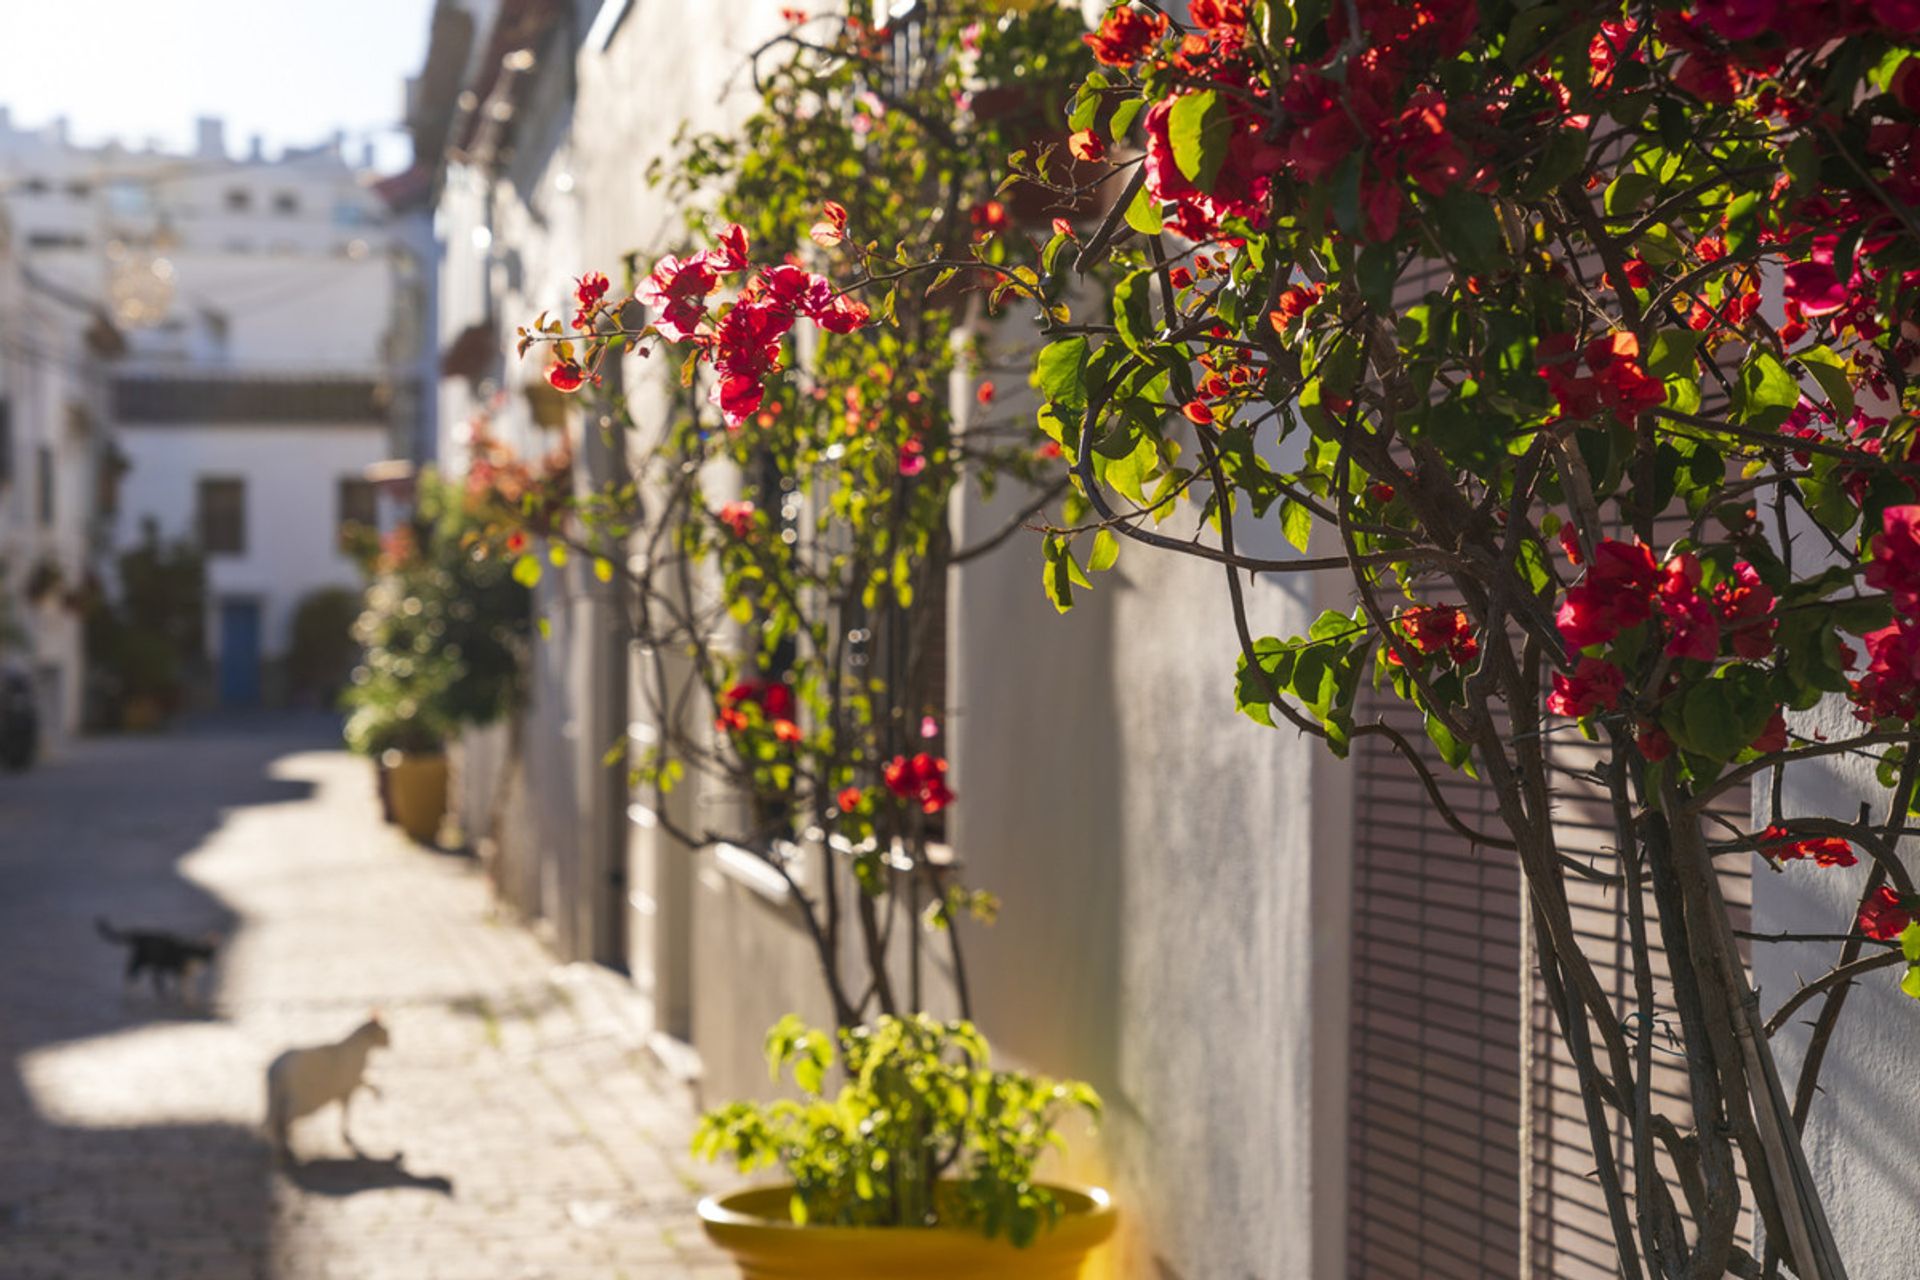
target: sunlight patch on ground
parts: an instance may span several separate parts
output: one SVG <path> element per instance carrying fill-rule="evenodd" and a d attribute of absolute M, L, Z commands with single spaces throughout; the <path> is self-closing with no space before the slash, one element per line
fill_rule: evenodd
<path fill-rule="evenodd" d="M 231 1028 L 216 1023 L 168 1022 L 28 1051 L 19 1061 L 19 1073 L 33 1108 L 50 1123 L 72 1128 L 106 1129 L 217 1123 L 252 1125 L 259 1123 L 262 1104 L 261 1074 L 246 1065 L 257 1055 L 247 1051 Z"/>

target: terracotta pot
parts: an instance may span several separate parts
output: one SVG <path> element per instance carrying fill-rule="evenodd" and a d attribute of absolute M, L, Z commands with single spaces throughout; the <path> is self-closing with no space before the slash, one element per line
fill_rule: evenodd
<path fill-rule="evenodd" d="M 730 1255 L 744 1280 L 1077 1280 L 1087 1256 L 1113 1233 L 1117 1216 L 1105 1191 L 1048 1185 L 1066 1210 L 1057 1223 L 1026 1247 L 955 1228 L 873 1228 L 798 1226 L 787 1216 L 792 1185 L 778 1185 L 702 1200 L 699 1211 L 707 1236 Z"/>
<path fill-rule="evenodd" d="M 387 785 L 395 821 L 409 837 L 420 843 L 433 843 L 446 811 L 448 788 L 448 767 L 444 754 L 428 754 L 404 754 L 387 768 Z"/>
<path fill-rule="evenodd" d="M 130 732 L 151 732 L 163 727 L 167 717 L 166 708 L 158 698 L 147 695 L 134 695 L 124 701 L 121 711 L 123 729 Z"/>

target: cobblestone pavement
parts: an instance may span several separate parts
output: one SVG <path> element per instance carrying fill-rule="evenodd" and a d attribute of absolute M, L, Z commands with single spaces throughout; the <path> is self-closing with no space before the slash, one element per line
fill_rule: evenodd
<path fill-rule="evenodd" d="M 0 777 L 0 1280 L 319 1280 L 568 1280 L 608 1277 L 714 1280 L 733 1274 L 706 1248 L 690 1209 L 704 1173 L 685 1156 L 690 1113 L 644 1052 L 630 989 L 606 971 L 556 967 L 523 928 L 491 918 L 484 883 L 467 861 L 414 848 L 378 822 L 367 764 L 330 749 L 328 727 L 317 718 L 209 723 L 162 736 L 89 741 L 27 775 Z M 354 1136 L 368 1156 L 352 1155 L 330 1110 L 295 1125 L 296 1169 L 275 1170 L 260 1131 L 264 1065 L 285 1046 L 337 1039 L 378 1007 L 394 1036 L 368 1072 L 383 1094 L 355 1102 Z M 227 931 L 203 1012 L 122 990 L 119 952 L 95 936 L 96 914 L 117 924 Z"/>

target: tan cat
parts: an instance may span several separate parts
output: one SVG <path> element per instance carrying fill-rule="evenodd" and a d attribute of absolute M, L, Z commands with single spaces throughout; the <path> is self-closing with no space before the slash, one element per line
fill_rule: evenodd
<path fill-rule="evenodd" d="M 368 1056 L 373 1049 L 390 1045 L 390 1034 L 376 1013 L 340 1042 L 287 1050 L 274 1059 L 267 1071 L 267 1130 L 280 1158 L 291 1158 L 288 1130 L 291 1122 L 336 1101 L 340 1104 L 341 1133 L 348 1146 L 358 1155 L 361 1150 L 348 1131 L 349 1108 L 353 1094 L 363 1087 L 380 1097 L 378 1089 L 363 1079 Z"/>

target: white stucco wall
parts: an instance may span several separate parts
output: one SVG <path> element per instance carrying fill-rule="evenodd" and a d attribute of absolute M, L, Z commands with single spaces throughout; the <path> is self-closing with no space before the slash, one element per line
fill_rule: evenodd
<path fill-rule="evenodd" d="M 1920 1089 L 1915 1089 L 1914 1048 L 1920 1041 L 1920 1004 L 1898 991 L 1899 967 L 1870 974 L 1853 986 L 1826 1052 L 1806 1137 L 1807 1158 L 1827 1205 L 1843 1258 L 1854 1278 L 1912 1276 L 1920 1250 L 1920 1161 L 1914 1153 L 1920 1137 Z M 1757 858 L 1754 870 L 1754 931 L 1840 933 L 1849 929 L 1869 865 L 1864 858 L 1853 869 L 1817 868 L 1803 861 L 1777 874 Z M 1865 800 L 1876 822 L 1885 818 L 1886 791 L 1874 778 L 1868 761 L 1837 759 L 1805 762 L 1788 769 L 1781 796 L 1784 814 L 1854 819 Z M 1838 943 L 1755 943 L 1753 972 L 1768 1016 L 1798 985 L 1827 972 L 1836 961 Z M 1783 1081 L 1792 1097 L 1820 1002 L 1818 998 L 1773 1038 Z M 1795 730 L 1841 740 L 1861 731 L 1848 703 L 1831 699 L 1794 723 Z M 1756 796 L 1755 827 L 1766 823 L 1771 801 L 1763 791 Z M 1903 850 L 1911 866 L 1917 849 L 1910 839 Z"/>
<path fill-rule="evenodd" d="M 1021 533 L 995 554 L 957 569 L 951 613 L 953 846 L 968 880 L 1002 897 L 999 923 L 966 931 L 977 1016 L 1001 1055 L 1038 1071 L 1087 1078 L 1103 1092 L 1109 1112 L 1099 1141 L 1077 1145 L 1066 1171 L 1113 1186 L 1127 1211 L 1106 1274 L 1156 1280 L 1318 1280 L 1343 1273 L 1348 776 L 1346 766 L 1294 732 L 1266 730 L 1235 712 L 1232 674 L 1237 653 L 1223 573 L 1215 566 L 1124 544 L 1119 565 L 1061 617 L 1042 595 L 1039 538 Z M 1304 578 L 1265 578 L 1248 589 L 1250 621 L 1256 635 L 1302 632 L 1334 586 Z M 996 419 L 1033 412 L 1017 332 L 1005 329 L 987 355 Z M 990 507 L 960 503 L 955 546 L 963 548 L 999 529 L 1016 501 L 1010 492 Z M 966 415 L 980 415 L 964 377 L 955 401 Z M 1255 554 L 1287 554 L 1263 541 Z"/>
<path fill-rule="evenodd" d="M 116 528 L 117 545 L 135 544 L 147 517 L 155 519 L 164 538 L 190 537 L 196 531 L 198 482 L 201 477 L 241 477 L 245 483 L 245 553 L 209 556 L 207 562 L 210 611 L 225 597 L 254 597 L 263 601 L 262 652 L 269 657 L 285 652 L 293 612 L 304 595 L 323 587 L 357 587 L 360 578 L 354 564 L 339 551 L 337 480 L 354 476 L 385 456 L 387 432 L 379 425 L 276 426 L 128 427 L 120 430 L 120 444 L 129 461 Z M 217 649 L 219 635 L 210 612 L 209 649 Z"/>

